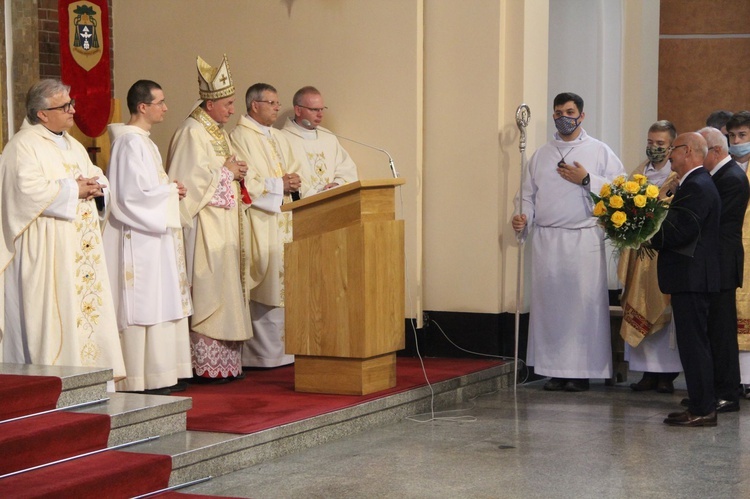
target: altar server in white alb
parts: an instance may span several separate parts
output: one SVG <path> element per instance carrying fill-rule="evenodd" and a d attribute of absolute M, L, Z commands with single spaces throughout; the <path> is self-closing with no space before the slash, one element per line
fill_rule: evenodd
<path fill-rule="evenodd" d="M 257 83 L 248 88 L 245 98 L 248 113 L 240 118 L 237 125 L 230 135 L 231 141 L 240 159 L 247 161 L 250 171 L 247 177 L 246 185 L 253 202 L 249 211 L 252 224 L 254 242 L 259 247 L 253 262 L 254 279 L 261 283 L 251 291 L 251 308 L 254 337 L 246 342 L 243 354 L 243 365 L 254 367 L 275 367 L 292 363 L 294 357 L 285 353 L 284 314 L 284 244 L 292 241 L 292 213 L 280 211 L 281 203 L 293 201 L 292 192 L 305 195 L 304 186 L 309 190 L 309 182 L 303 182 L 301 166 L 284 134 L 272 126 L 277 118 L 280 105 L 276 89 L 269 84 Z"/>
<path fill-rule="evenodd" d="M 100 219 L 94 198 L 102 196 L 108 183 L 101 170 L 92 163 L 85 148 L 66 132 L 74 125 L 75 103 L 69 96 L 70 87 L 56 80 L 47 79 L 34 84 L 28 92 L 26 104 L 27 114 L 20 131 L 8 142 L 0 160 L 0 219 L 2 223 L 3 243 L 0 249 L 0 338 L 0 362 L 48 365 L 112 368 L 115 379 L 123 378 L 126 374 L 118 336 L 114 308 L 102 245 Z"/>
<path fill-rule="evenodd" d="M 192 378 L 188 321 L 192 306 L 186 269 L 179 206 L 187 188 L 177 180 L 171 183 L 163 167 L 162 158 L 156 145 L 149 137 L 152 126 L 163 121 L 167 108 L 163 91 L 157 83 L 149 80 L 139 80 L 128 90 L 127 103 L 130 114 L 129 122 L 108 125 L 112 148 L 108 172 L 112 193 L 111 211 L 103 235 L 112 290 L 116 305 L 118 326 L 128 377 L 116 385 L 117 390 L 164 394 L 184 389 L 184 382 L 178 384 L 178 378 Z"/>
<path fill-rule="evenodd" d="M 610 327 L 604 234 L 592 214 L 593 204 L 590 192 L 598 193 L 604 184 L 625 173 L 622 163 L 607 145 L 589 136 L 580 125 L 585 117 L 582 97 L 572 93 L 561 93 L 554 98 L 553 117 L 557 130 L 554 139 L 536 151 L 530 160 L 522 191 L 523 215 L 514 215 L 512 225 L 517 232 L 532 230 L 531 293 L 529 334 L 527 363 L 539 374 L 552 377 L 543 387 L 547 390 L 583 391 L 589 389 L 589 378 L 610 378 L 612 370 Z"/>
<path fill-rule="evenodd" d="M 251 201 L 244 187 L 243 180 L 248 170 L 247 165 L 236 157 L 223 127 L 234 113 L 235 92 L 228 61 L 225 55 L 220 67 L 214 68 L 198 56 L 197 63 L 200 100 L 176 131 L 170 144 L 167 171 L 171 179 L 183 182 L 187 188 L 187 195 L 181 202 L 193 227 L 185 226 L 186 262 L 191 283 L 194 312 L 190 320 L 191 352 L 196 382 L 222 383 L 243 377 L 241 358 L 243 341 L 252 337 L 249 304 L 250 289 L 254 286 L 250 273 L 252 248 L 250 221 L 247 214 Z"/>
<path fill-rule="evenodd" d="M 322 121 L 326 107 L 322 95 L 315 87 L 305 86 L 297 91 L 293 97 L 294 115 L 287 120 L 282 130 L 292 146 L 295 155 L 308 171 L 306 177 L 310 178 L 311 186 L 311 193 L 315 193 L 358 180 L 357 166 L 334 134 L 320 125 Z"/>

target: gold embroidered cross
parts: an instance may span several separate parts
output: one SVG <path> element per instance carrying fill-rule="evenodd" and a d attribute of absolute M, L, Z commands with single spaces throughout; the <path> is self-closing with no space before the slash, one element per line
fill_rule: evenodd
<path fill-rule="evenodd" d="M 227 76 L 226 75 L 222 75 L 222 78 L 221 76 L 220 80 L 222 84 L 226 83 L 227 79 Z"/>

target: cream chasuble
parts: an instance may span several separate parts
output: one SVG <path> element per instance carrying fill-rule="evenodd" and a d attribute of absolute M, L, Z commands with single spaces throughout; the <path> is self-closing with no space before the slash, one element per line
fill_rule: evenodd
<path fill-rule="evenodd" d="M 315 130 L 309 130 L 296 124 L 292 119 L 288 119 L 282 131 L 292 147 L 296 158 L 302 163 L 306 173 L 306 177 L 310 179 L 312 193 L 322 192 L 325 186 L 332 183 L 342 185 L 359 180 L 356 165 L 347 152 L 341 145 L 337 137 L 326 129 L 320 126 Z"/>
<path fill-rule="evenodd" d="M 260 281 L 259 285 L 251 291 L 251 299 L 268 306 L 284 307 L 284 244 L 292 241 L 292 216 L 290 212 L 281 213 L 278 206 L 268 206 L 264 204 L 265 198 L 270 196 L 267 179 L 276 180 L 275 186 L 282 182 L 280 177 L 287 173 L 298 173 L 303 181 L 300 191 L 303 197 L 311 192 L 309 181 L 301 170 L 301 165 L 296 159 L 289 143 L 279 130 L 270 127 L 270 137 L 255 123 L 246 116 L 242 116 L 237 125 L 230 135 L 233 147 L 237 150 L 238 158 L 248 162 L 249 169 L 245 184 L 254 203 L 249 211 L 252 222 L 253 235 L 259 248 L 259 252 L 253 262 L 254 278 Z M 291 202 L 291 197 L 286 195 L 283 202 Z"/>
<path fill-rule="evenodd" d="M 234 196 L 236 204 L 229 209 L 210 204 L 220 186 L 225 159 L 233 154 L 225 132 L 198 106 L 175 132 L 170 145 L 167 170 L 171 180 L 180 180 L 187 188 L 187 195 L 181 202 L 193 222 L 193 228 L 185 228 L 188 274 L 192 284 L 193 313 L 190 330 L 217 340 L 238 341 L 249 339 L 252 335 L 249 306 L 249 295 L 253 282 L 250 277 L 251 245 L 250 223 L 246 212 L 249 206 L 242 203 L 237 182 L 231 182 L 231 193 L 223 193 L 228 197 Z"/>
<path fill-rule="evenodd" d="M 67 150 L 60 149 L 44 125 L 32 125 L 25 121 L 21 129 L 7 145 L 0 160 L 0 216 L 2 220 L 4 244 L 0 250 L 0 268 L 4 282 L 0 305 L 1 360 L 5 362 L 112 368 L 116 379 L 126 375 L 117 330 L 116 318 L 102 245 L 100 222 L 94 201 L 77 200 L 68 218 L 43 214 L 61 191 L 60 180 L 99 176 L 98 182 L 107 186 L 107 180 L 100 169 L 92 164 L 84 147 L 66 133 L 61 140 L 66 144 Z"/>

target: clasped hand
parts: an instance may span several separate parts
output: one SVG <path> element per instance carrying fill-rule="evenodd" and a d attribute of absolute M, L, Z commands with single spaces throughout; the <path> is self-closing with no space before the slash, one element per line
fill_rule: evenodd
<path fill-rule="evenodd" d="M 284 193 L 287 194 L 290 192 L 297 192 L 301 186 L 301 179 L 298 174 L 294 173 L 287 173 L 282 177 L 284 188 Z"/>
<path fill-rule="evenodd" d="M 238 160 L 235 154 L 225 160 L 224 166 L 233 173 L 234 179 L 239 181 L 244 179 L 247 173 L 248 169 L 246 161 Z"/>
<path fill-rule="evenodd" d="M 75 179 L 78 185 L 79 193 L 78 199 L 90 200 L 94 198 L 103 196 L 103 185 L 98 183 L 98 176 L 87 178 L 80 175 Z"/>

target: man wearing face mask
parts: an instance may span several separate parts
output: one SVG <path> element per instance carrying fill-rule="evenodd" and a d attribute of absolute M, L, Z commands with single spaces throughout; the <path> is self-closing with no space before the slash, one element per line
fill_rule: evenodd
<path fill-rule="evenodd" d="M 747 171 L 748 165 L 750 158 L 750 111 L 740 111 L 732 116 L 726 125 L 730 143 L 729 152 L 733 158 L 743 170 Z"/>
<path fill-rule="evenodd" d="M 592 213 L 593 205 L 590 192 L 598 193 L 604 184 L 625 173 L 622 163 L 606 144 L 589 136 L 580 125 L 584 121 L 583 98 L 573 93 L 563 93 L 556 96 L 553 103 L 553 117 L 557 130 L 553 140 L 536 151 L 529 162 L 521 196 L 517 196 L 516 203 L 523 203 L 522 215 L 515 215 L 512 220 L 513 229 L 522 236 L 533 227 L 530 319 L 527 363 L 535 368 L 535 373 L 552 377 L 544 386 L 544 390 L 580 392 L 589 389 L 589 378 L 610 378 L 612 373 L 610 326 L 604 234 Z"/>
<path fill-rule="evenodd" d="M 635 251 L 627 249 L 621 252 L 618 267 L 618 276 L 625 286 L 622 298 L 623 318 L 620 333 L 626 343 L 625 356 L 631 370 L 643 372 L 642 380 L 629 386 L 636 392 L 655 390 L 660 393 L 674 393 L 673 382 L 682 368 L 676 344 L 669 297 L 660 291 L 658 284 L 656 259 L 638 258 Z M 662 120 L 654 123 L 648 130 L 646 153 L 648 159 L 631 173 L 645 175 L 650 183 L 662 187 L 662 191 L 676 191 L 677 175 L 671 171 L 671 163 L 668 157 L 669 149 L 676 136 L 676 129 L 670 121 Z"/>

